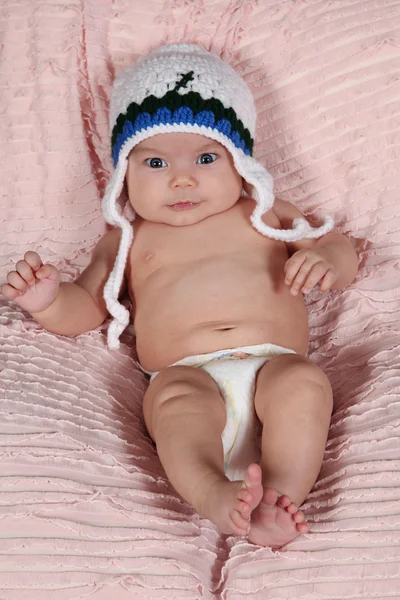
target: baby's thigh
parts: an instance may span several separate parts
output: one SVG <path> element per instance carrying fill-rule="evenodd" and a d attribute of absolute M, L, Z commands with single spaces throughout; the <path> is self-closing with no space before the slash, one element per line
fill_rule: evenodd
<path fill-rule="evenodd" d="M 180 417 L 184 414 L 192 415 L 194 419 L 207 415 L 221 423 L 221 433 L 224 428 L 226 420 L 225 404 L 217 385 L 210 375 L 199 368 L 184 366 L 172 366 L 161 370 L 150 384 L 144 396 L 143 403 L 143 413 L 145 424 L 151 437 L 155 441 L 157 427 L 163 418 L 174 418 L 174 414 Z"/>

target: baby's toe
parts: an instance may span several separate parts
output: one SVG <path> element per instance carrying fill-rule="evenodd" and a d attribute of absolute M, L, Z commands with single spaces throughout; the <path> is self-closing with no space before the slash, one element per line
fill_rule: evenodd
<path fill-rule="evenodd" d="M 239 514 L 243 515 L 244 518 L 247 519 L 250 517 L 251 511 L 251 507 L 249 503 L 238 500 L 236 503 L 235 507 Z"/>
<path fill-rule="evenodd" d="M 298 505 L 294 504 L 296 503 L 290 503 L 286 508 L 286 509 L 289 514 L 293 514 L 293 515 L 298 512 Z"/>
<path fill-rule="evenodd" d="M 308 523 L 304 522 L 296 524 L 296 529 L 300 532 L 298 533 L 304 534 L 308 532 L 309 528 Z"/>
<path fill-rule="evenodd" d="M 292 503 L 291 499 L 287 496 L 285 495 L 281 495 L 277 501 L 277 505 L 282 508 L 286 508 L 292 504 Z"/>
<path fill-rule="evenodd" d="M 248 466 L 245 480 L 245 484 L 248 486 L 256 485 L 260 482 L 261 482 L 262 477 L 262 473 L 261 468 L 258 464 L 253 463 Z"/>
<path fill-rule="evenodd" d="M 303 511 L 297 511 L 293 516 L 294 521 L 297 523 L 301 523 L 305 521 L 305 519 Z"/>
<path fill-rule="evenodd" d="M 250 503 L 252 500 L 252 494 L 247 490 L 249 489 L 240 489 L 237 495 L 237 498 L 242 501 Z"/>
<path fill-rule="evenodd" d="M 278 495 L 276 490 L 273 488 L 266 488 L 264 491 L 262 499 L 262 503 L 271 506 L 277 504 L 278 499 Z"/>
<path fill-rule="evenodd" d="M 246 532 L 248 531 L 249 527 L 249 520 L 250 519 L 246 518 L 245 513 L 243 513 L 237 509 L 234 509 L 231 514 L 231 518 L 233 523 L 237 528 Z"/>

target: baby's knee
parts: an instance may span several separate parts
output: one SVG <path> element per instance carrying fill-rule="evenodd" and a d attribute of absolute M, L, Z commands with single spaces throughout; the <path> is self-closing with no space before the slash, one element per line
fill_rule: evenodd
<path fill-rule="evenodd" d="M 287 354 L 278 358 L 284 358 L 283 370 L 285 375 L 293 378 L 306 379 L 317 382 L 323 382 L 327 379 L 325 374 L 318 365 L 307 357 L 295 354 Z"/>
<path fill-rule="evenodd" d="M 264 379 L 264 385 L 267 389 L 273 381 L 283 392 L 283 388 L 288 392 L 293 391 L 297 398 L 304 394 L 306 398 L 310 398 L 314 396 L 321 398 L 326 402 L 327 408 L 332 409 L 332 392 L 330 383 L 326 375 L 319 366 L 309 359 L 303 356 L 296 354 L 285 354 L 274 358 L 265 366 Z"/>
<path fill-rule="evenodd" d="M 152 438 L 156 435 L 156 429 L 163 426 L 163 422 L 173 419 L 180 419 L 189 414 L 195 415 L 196 411 L 201 412 L 208 410 L 217 415 L 221 414 L 221 419 L 225 410 L 223 402 L 216 384 L 208 374 L 193 367 L 177 366 L 175 367 L 168 367 L 159 372 L 146 391 L 143 402 L 143 413 L 146 426 Z"/>
<path fill-rule="evenodd" d="M 298 390 L 299 394 L 303 390 L 310 398 L 310 392 L 314 391 L 317 396 L 325 401 L 328 407 L 331 411 L 333 402 L 332 397 L 332 389 L 328 378 L 321 368 L 317 364 L 305 357 L 297 355 L 291 355 L 292 359 L 288 361 L 282 375 L 287 384 L 293 386 L 293 390 Z"/>

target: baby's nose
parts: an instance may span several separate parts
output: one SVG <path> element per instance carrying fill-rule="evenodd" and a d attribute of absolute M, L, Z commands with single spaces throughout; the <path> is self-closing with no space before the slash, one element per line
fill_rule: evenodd
<path fill-rule="evenodd" d="M 195 187 L 197 183 L 195 177 L 188 171 L 183 171 L 176 173 L 172 176 L 171 181 L 171 187 L 176 188 L 183 187 L 181 188 L 190 187 Z"/>

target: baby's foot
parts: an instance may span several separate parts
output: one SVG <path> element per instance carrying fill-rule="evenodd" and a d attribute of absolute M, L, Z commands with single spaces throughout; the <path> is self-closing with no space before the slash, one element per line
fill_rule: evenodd
<path fill-rule="evenodd" d="M 227 534 L 244 535 L 248 535 L 250 524 L 250 517 L 252 512 L 260 502 L 263 494 L 262 481 L 262 474 L 260 466 L 254 463 L 248 466 L 246 475 L 244 481 L 236 481 L 232 482 L 228 480 L 217 481 L 211 486 L 204 503 L 202 514 L 216 525 L 221 533 Z"/>
<path fill-rule="evenodd" d="M 251 517 L 251 526 L 249 536 L 249 541 L 261 546 L 280 547 L 292 540 L 300 534 L 308 532 L 308 525 L 305 521 L 303 512 L 298 510 L 298 506 L 292 502 L 288 496 L 280 496 L 278 499 L 278 494 L 276 490 L 272 488 L 266 488 L 261 501 Z"/>

